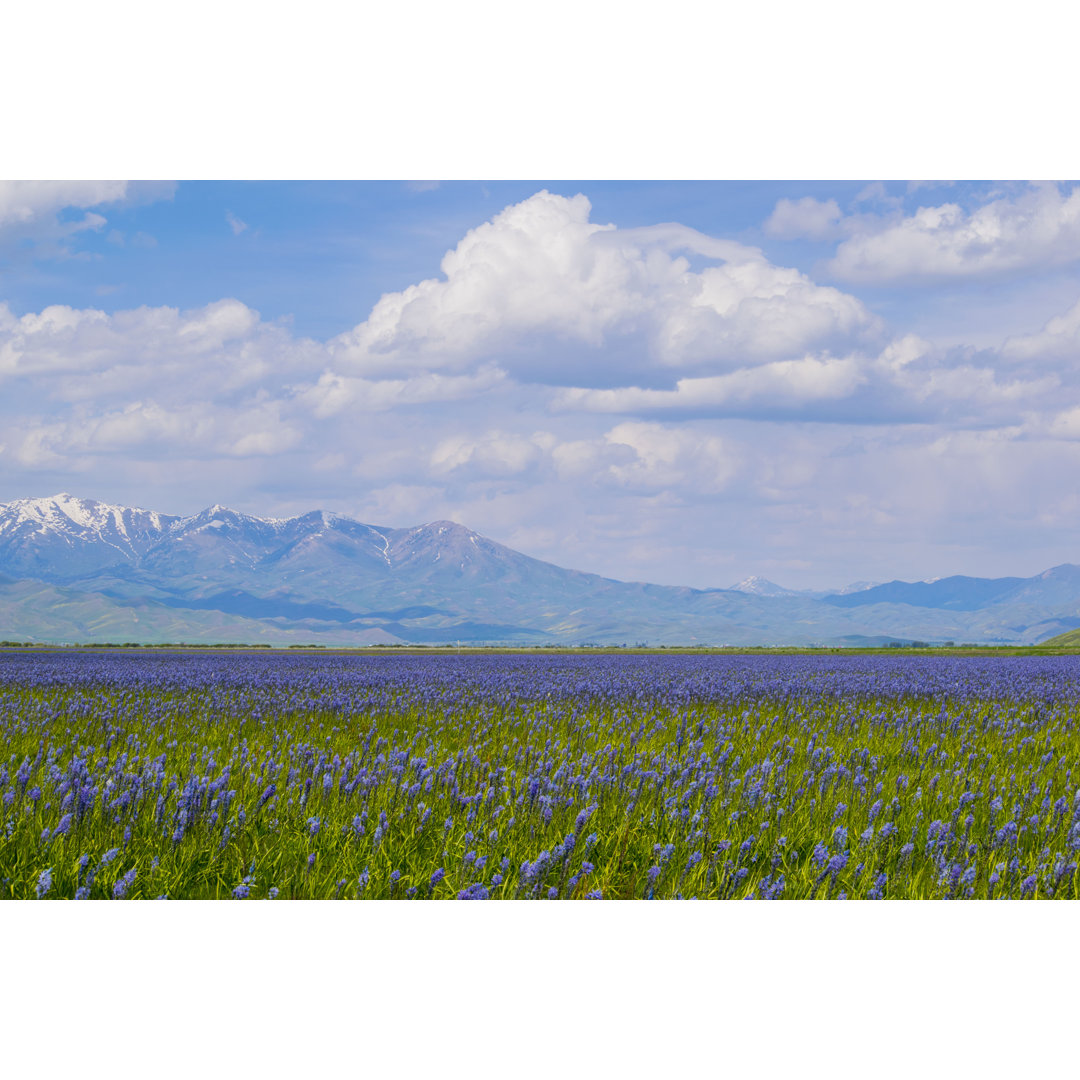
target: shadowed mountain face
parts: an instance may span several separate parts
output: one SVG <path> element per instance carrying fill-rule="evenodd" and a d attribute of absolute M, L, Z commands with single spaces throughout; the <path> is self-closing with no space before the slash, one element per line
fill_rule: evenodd
<path fill-rule="evenodd" d="M 862 591 L 825 597 L 826 602 L 839 607 L 855 607 L 883 603 L 899 603 L 918 607 L 965 611 L 975 611 L 1007 596 L 1027 581 L 1019 578 L 983 579 L 961 576 L 952 576 L 935 581 L 910 583 L 895 581 L 870 588 Z"/>
<path fill-rule="evenodd" d="M 286 519 L 261 519 L 217 505 L 185 518 L 64 496 L 0 504 L 0 637 L 79 641 L 128 640 L 310 642 L 347 645 L 397 642 L 469 642 L 713 644 L 856 644 L 895 640 L 1036 641 L 1069 629 L 1080 621 L 1080 567 L 1065 565 L 1030 579 L 945 578 L 938 581 L 853 587 L 833 594 L 797 592 L 753 578 L 731 589 L 704 590 L 622 582 L 562 568 L 518 553 L 453 522 L 441 521 L 406 529 L 373 526 L 321 510 Z"/>
<path fill-rule="evenodd" d="M 895 581 L 851 593 L 829 595 L 823 598 L 827 604 L 849 608 L 885 603 L 904 604 L 916 607 L 958 611 L 978 611 L 993 605 L 1008 603 L 1015 605 L 1027 604 L 1076 606 L 1080 601 L 1080 567 L 1065 563 L 1032 578 L 1014 578 L 983 579 L 964 576 L 952 576 L 929 582 L 908 582 Z"/>

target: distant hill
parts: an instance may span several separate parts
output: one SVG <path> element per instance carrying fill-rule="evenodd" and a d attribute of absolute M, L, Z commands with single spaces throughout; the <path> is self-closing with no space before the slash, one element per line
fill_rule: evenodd
<path fill-rule="evenodd" d="M 762 578 L 750 578 L 729 589 L 697 589 L 621 581 L 559 567 L 524 555 L 450 520 L 403 528 L 374 525 L 319 510 L 289 518 L 260 518 L 217 505 L 186 517 L 109 504 L 65 494 L 0 504 L 0 639 L 86 641 L 318 643 L 346 645 L 412 643 L 835 645 L 891 641 L 1031 643 L 1080 627 L 1080 567 L 1065 564 L 1032 578 L 946 578 L 933 582 L 860 583 L 830 594 L 786 589 Z"/>
<path fill-rule="evenodd" d="M 919 607 L 961 611 L 976 611 L 1004 600 L 1080 604 L 1080 567 L 1068 564 L 1051 569 L 1031 579 L 1009 577 L 993 579 L 953 576 L 925 582 L 894 581 L 854 592 L 826 596 L 824 601 L 835 606 L 854 607 L 883 603 L 899 603 Z"/>
<path fill-rule="evenodd" d="M 1046 646 L 1065 648 L 1080 648 L 1080 627 L 1058 635 L 1040 643 Z"/>

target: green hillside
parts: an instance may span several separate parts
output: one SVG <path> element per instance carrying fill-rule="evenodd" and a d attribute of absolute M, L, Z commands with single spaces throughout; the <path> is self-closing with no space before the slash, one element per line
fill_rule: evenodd
<path fill-rule="evenodd" d="M 1041 647 L 1071 647 L 1080 648 L 1080 628 L 1078 628 L 1064 633 L 1039 643 Z"/>

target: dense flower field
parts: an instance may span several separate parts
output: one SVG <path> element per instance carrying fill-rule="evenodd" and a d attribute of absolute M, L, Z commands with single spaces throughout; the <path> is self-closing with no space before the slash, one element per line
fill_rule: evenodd
<path fill-rule="evenodd" d="M 0 654 L 0 896 L 20 898 L 925 898 L 1077 897 L 1080 842 L 1080 661 L 1067 657 L 964 658 L 863 656 L 439 655 L 92 654 Z"/>

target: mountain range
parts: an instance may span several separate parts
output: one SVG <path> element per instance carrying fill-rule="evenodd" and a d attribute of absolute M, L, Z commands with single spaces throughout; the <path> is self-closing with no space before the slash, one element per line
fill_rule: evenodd
<path fill-rule="evenodd" d="M 1080 626 L 1080 566 L 1064 564 L 1031 578 L 949 577 L 930 582 L 858 583 L 832 592 L 790 591 L 761 578 L 750 578 L 729 589 L 698 589 L 619 581 L 533 559 L 447 520 L 404 529 L 371 525 L 318 510 L 291 518 L 259 518 L 216 505 L 186 517 L 114 505 L 64 494 L 0 504 L 0 639 L 20 641 L 368 645 L 401 643 L 867 645 L 892 641 L 1036 643 Z"/>

